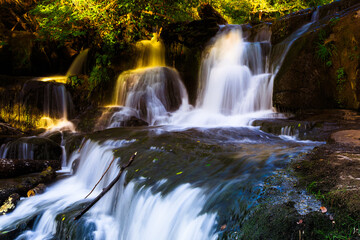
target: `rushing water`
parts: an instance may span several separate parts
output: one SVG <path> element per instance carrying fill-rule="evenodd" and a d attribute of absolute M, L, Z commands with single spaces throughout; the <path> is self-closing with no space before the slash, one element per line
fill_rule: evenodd
<path fill-rule="evenodd" d="M 0 217 L 0 231 L 11 233 L 19 239 L 193 239 L 217 239 L 230 233 L 235 239 L 243 237 L 241 227 L 256 205 L 264 202 L 277 203 L 293 201 L 300 215 L 309 212 L 311 206 L 317 208 L 317 202 L 302 191 L 294 189 L 290 174 L 284 170 L 293 158 L 317 145 L 313 142 L 302 142 L 265 133 L 255 128 L 246 126 L 250 119 L 267 116 L 274 114 L 271 108 L 272 82 L 278 68 L 270 60 L 272 55 L 268 32 L 262 32 L 255 43 L 246 40 L 240 27 L 229 26 L 222 29 L 216 37 L 215 42 L 207 51 L 201 67 L 198 102 L 195 107 L 189 106 L 185 89 L 175 70 L 164 66 L 154 54 L 163 54 L 156 39 L 142 43 L 145 48 L 142 58 L 150 54 L 152 58 L 138 63 L 142 68 L 123 73 L 119 78 L 114 104 L 121 105 L 110 122 L 110 129 L 95 132 L 86 136 L 81 145 L 63 160 L 64 169 L 69 169 L 67 177 L 48 187 L 45 193 L 21 201 L 13 213 Z M 75 222 L 74 217 L 115 178 L 119 170 L 118 165 L 125 164 L 134 152 L 138 152 L 138 156 L 119 181 L 95 206 L 79 220 Z M 151 125 L 163 125 L 140 128 L 117 128 L 129 115 L 145 120 Z M 84 199 L 114 159 L 115 163 L 88 199 Z M 276 182 L 270 180 L 275 176 L 282 176 Z M 276 194 L 269 193 L 267 189 L 276 189 Z M 292 134 L 287 128 L 281 134 Z M 287 51 L 283 49 L 280 60 Z M 294 36 L 300 36 L 298 31 Z"/>
<path fill-rule="evenodd" d="M 24 222 L 29 222 L 17 239 L 47 239 L 68 237 L 72 239 L 216 239 L 221 232 L 219 226 L 225 224 L 233 231 L 240 231 L 238 221 L 243 222 L 247 213 L 262 197 L 261 192 L 265 191 L 265 183 L 269 177 L 281 171 L 294 156 L 313 147 L 315 143 L 301 143 L 283 140 L 275 136 L 263 133 L 255 129 L 238 128 L 192 129 L 179 132 L 169 132 L 161 128 L 127 129 L 108 129 L 94 134 L 78 150 L 74 151 L 68 162 L 69 169 L 74 161 L 78 161 L 79 165 L 73 175 L 50 186 L 44 194 L 22 201 L 13 213 L 0 218 L 0 230 L 10 231 L 14 228 L 22 228 Z M 98 194 L 117 175 L 118 169 L 115 164 L 88 200 L 84 198 L 101 176 L 114 157 L 125 163 L 134 151 L 138 151 L 138 156 L 123 178 L 78 222 L 74 222 L 73 217 L 78 214 L 86 202 Z M 283 194 L 284 200 L 306 198 L 296 194 L 297 190 L 291 189 L 294 194 L 288 194 L 287 190 L 281 186 L 276 186 Z"/>

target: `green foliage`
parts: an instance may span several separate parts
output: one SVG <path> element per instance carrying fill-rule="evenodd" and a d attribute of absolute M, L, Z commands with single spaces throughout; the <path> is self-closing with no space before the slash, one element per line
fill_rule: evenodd
<path fill-rule="evenodd" d="M 193 19 L 193 8 L 198 5 L 199 1 L 169 1 L 151 0 L 147 1 L 125 0 L 108 0 L 104 1 L 90 0 L 45 0 L 38 3 L 31 13 L 36 16 L 39 26 L 39 33 L 45 39 L 63 41 L 89 34 L 95 34 L 95 39 L 97 43 L 102 44 L 113 45 L 123 41 L 128 42 L 132 42 L 150 35 L 156 26 L 160 26 L 171 21 L 176 21 L 189 20 Z"/>
<path fill-rule="evenodd" d="M 320 29 L 318 35 L 318 41 L 316 44 L 316 52 L 317 56 L 327 67 L 331 67 L 332 65 L 331 56 L 332 58 L 333 54 L 336 54 L 336 48 L 334 44 L 330 43 L 325 43 L 325 41 L 328 35 L 326 31 L 322 29 Z"/>
<path fill-rule="evenodd" d="M 146 1 L 130 0 L 106 0 L 102 1 L 92 0 L 45 0 L 39 1 L 31 13 L 36 17 L 39 27 L 39 34 L 45 40 L 56 40 L 62 42 L 89 34 L 93 35 L 95 41 L 100 44 L 104 43 L 109 45 L 113 45 L 123 41 L 127 42 L 131 42 L 148 37 L 155 30 L 159 30 L 161 26 L 170 22 L 183 21 L 187 21 L 198 19 L 196 10 L 199 5 L 206 2 L 210 4 L 228 19 L 230 23 L 242 23 L 247 21 L 256 19 L 261 20 L 262 15 L 267 18 L 271 18 L 278 17 L 291 12 L 321 4 L 329 3 L 332 0 L 312 0 L 308 1 L 302 0 L 284 0 L 280 1 L 268 0 L 186 0 L 150 0 Z"/>
<path fill-rule="evenodd" d="M 105 54 L 101 55 L 102 54 L 97 54 L 96 57 L 96 63 L 92 70 L 90 74 L 89 81 L 90 86 L 89 87 L 90 93 L 102 83 L 105 83 L 110 81 L 111 80 L 109 76 L 108 69 L 111 63 L 110 58 L 109 56 Z"/>
<path fill-rule="evenodd" d="M 9 44 L 5 41 L 1 41 L 0 39 L 0 47 L 3 46 L 5 46 Z"/>
<path fill-rule="evenodd" d="M 338 69 L 336 73 L 337 84 L 339 85 L 343 85 L 345 83 L 346 79 L 346 74 L 343 67 L 342 67 Z"/>
<path fill-rule="evenodd" d="M 277 18 L 293 12 L 297 11 L 311 7 L 315 7 L 319 5 L 323 5 L 332 2 L 332 0 L 284 0 L 280 1 L 270 0 L 221 0 L 223 1 L 215 0 L 209 0 L 204 2 L 209 3 L 219 11 L 231 23 L 244 23 L 250 21 L 260 21 L 264 18 Z"/>
<path fill-rule="evenodd" d="M 68 78 L 67 83 L 73 88 L 75 88 L 83 84 L 84 80 L 83 82 L 83 79 L 82 79 L 75 75 L 76 76 L 72 76 Z"/>
<path fill-rule="evenodd" d="M 84 30 L 80 28 L 74 26 L 79 26 L 82 19 L 81 16 L 75 15 L 73 13 L 73 9 L 70 2 L 62 1 L 58 0 L 54 1 L 49 0 L 45 0 L 37 5 L 31 12 L 33 14 L 38 16 L 38 22 L 40 30 L 39 34 L 44 37 L 52 40 L 56 40 L 62 42 L 66 40 L 70 40 L 73 38 L 81 36 L 85 34 Z"/>
<path fill-rule="evenodd" d="M 330 20 L 330 26 L 332 27 L 336 25 L 340 20 L 340 18 L 339 17 L 335 17 L 331 19 Z"/>
<path fill-rule="evenodd" d="M 319 190 L 318 189 L 317 183 L 318 184 L 316 181 L 314 181 L 310 183 L 306 188 L 307 192 L 308 192 L 312 194 L 316 197 L 316 199 L 320 200 L 325 201 L 325 195 Z"/>

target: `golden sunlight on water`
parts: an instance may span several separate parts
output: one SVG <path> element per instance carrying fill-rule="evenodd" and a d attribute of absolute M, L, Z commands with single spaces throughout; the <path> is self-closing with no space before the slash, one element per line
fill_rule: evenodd
<path fill-rule="evenodd" d="M 75 126 L 69 121 L 65 119 L 57 119 L 46 116 L 43 116 L 39 121 L 37 124 L 37 128 L 42 128 L 48 130 L 62 130 L 64 129 L 69 130 L 73 132 L 75 132 Z"/>
<path fill-rule="evenodd" d="M 126 100 L 127 90 L 136 85 L 142 74 L 148 70 L 155 67 L 166 66 L 165 61 L 165 48 L 162 42 L 158 33 L 154 33 L 153 37 L 149 40 L 144 40 L 137 42 L 136 46 L 138 50 L 139 54 L 138 60 L 135 69 L 129 70 L 122 73 L 118 77 L 112 104 L 119 106 L 124 106 Z"/>
<path fill-rule="evenodd" d="M 52 81 L 65 84 L 67 81 L 67 76 L 51 76 L 47 77 L 44 77 L 36 79 L 40 81 L 47 82 Z"/>
<path fill-rule="evenodd" d="M 136 45 L 140 53 L 137 64 L 137 68 L 150 67 L 165 66 L 165 49 L 163 44 L 160 38 L 159 34 L 155 33 L 151 40 L 145 40 L 139 41 Z"/>

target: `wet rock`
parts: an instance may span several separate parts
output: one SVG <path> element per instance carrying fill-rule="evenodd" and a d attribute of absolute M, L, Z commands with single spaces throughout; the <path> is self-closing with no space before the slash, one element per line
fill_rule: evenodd
<path fill-rule="evenodd" d="M 259 126 L 262 131 L 278 135 L 291 135 L 303 140 L 324 141 L 332 141 L 330 137 L 334 132 L 343 130 L 356 129 L 360 128 L 360 116 L 357 112 L 349 110 L 330 109 L 326 110 L 308 110 L 299 111 L 292 115 L 287 113 L 287 119 L 264 119 L 254 120 L 252 123 L 253 126 Z"/>
<path fill-rule="evenodd" d="M 297 137 L 300 139 L 312 139 L 316 138 L 316 140 L 319 140 L 317 134 L 316 136 L 312 136 L 311 134 L 316 124 L 315 122 L 300 121 L 284 119 L 263 119 L 261 120 L 256 120 L 252 122 L 253 127 L 254 126 L 259 126 L 260 130 L 277 135 L 284 135 Z"/>
<path fill-rule="evenodd" d="M 272 32 L 271 39 L 271 43 L 274 45 L 281 42 L 283 40 L 303 25 L 311 21 L 311 17 L 314 10 L 315 9 L 305 9 L 285 16 L 273 22 L 272 26 L 271 27 Z"/>
<path fill-rule="evenodd" d="M 350 224 L 348 216 L 354 219 L 360 219 L 360 203 L 359 199 L 360 189 L 360 175 L 358 170 L 360 167 L 360 147 L 353 144 L 347 141 L 340 141 L 319 146 L 309 153 L 301 158 L 301 161 L 294 162 L 292 166 L 300 178 L 300 186 L 305 186 L 308 191 L 321 197 L 330 207 L 330 211 L 345 219 L 341 220 Z M 344 223 L 343 226 L 347 227 Z M 344 131 L 339 133 L 344 133 Z"/>
<path fill-rule="evenodd" d="M 18 176 L 35 172 L 39 172 L 46 168 L 50 166 L 58 171 L 61 167 L 61 161 L 59 160 L 38 160 L 16 159 L 18 160 L 10 159 L 0 159 L 0 178 L 9 178 Z"/>
<path fill-rule="evenodd" d="M 343 131 L 339 131 L 332 134 L 330 138 L 331 140 L 332 141 L 336 143 L 349 144 L 358 147 L 360 147 L 360 130 L 345 130 Z"/>
<path fill-rule="evenodd" d="M 3 145 L 2 156 L 3 158 L 12 159 L 22 159 L 43 160 L 55 160 L 60 161 L 62 154 L 62 150 L 60 146 L 51 140 L 43 137 L 24 137 L 8 143 L 4 147 Z"/>
<path fill-rule="evenodd" d="M 300 11 L 289 14 L 279 19 L 275 20 L 272 24 L 271 28 L 272 32 L 271 41 L 273 45 L 280 43 L 282 41 L 292 33 L 303 25 L 311 21 L 312 15 L 317 8 L 308 8 Z M 343 0 L 341 1 L 335 1 L 329 4 L 317 7 L 318 13 L 320 19 L 331 16 L 332 15 L 336 15 L 340 12 L 345 11 L 359 3 L 358 0 Z"/>
<path fill-rule="evenodd" d="M 222 25 L 227 24 L 227 21 L 223 18 L 219 12 L 214 9 L 211 5 L 207 3 L 202 3 L 198 8 L 198 13 L 201 19 L 204 20 L 211 19 L 216 21 L 217 23 Z"/>
<path fill-rule="evenodd" d="M 68 156 L 70 156 L 71 153 L 80 148 L 84 140 L 84 135 L 80 134 L 74 134 L 76 135 L 72 135 L 67 138 L 66 141 L 65 149 Z"/>
<path fill-rule="evenodd" d="M 21 196 L 26 197 L 29 190 L 35 187 L 39 184 L 42 183 L 46 184 L 50 183 L 54 181 L 56 177 L 56 173 L 54 169 L 48 166 L 45 170 L 40 173 L 36 173 L 8 179 L 0 179 L 0 204 L 2 204 L 10 195 L 14 193 L 18 193 Z"/>
<path fill-rule="evenodd" d="M 103 130 L 111 126 L 112 127 L 131 127 L 148 126 L 149 124 L 145 121 L 139 118 L 136 110 L 131 108 L 121 107 L 111 107 L 103 110 L 103 114 L 102 115 L 97 122 L 95 129 L 96 131 L 101 130 Z M 143 113 L 146 114 L 146 112 Z"/>

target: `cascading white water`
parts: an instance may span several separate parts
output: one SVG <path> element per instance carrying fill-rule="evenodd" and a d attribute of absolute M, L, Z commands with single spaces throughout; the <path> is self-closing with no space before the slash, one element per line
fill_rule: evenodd
<path fill-rule="evenodd" d="M 177 71 L 174 69 L 166 67 L 150 67 L 152 68 L 138 69 L 125 72 L 120 75 L 118 79 L 115 95 L 115 105 L 125 106 L 128 111 L 124 111 L 123 107 L 116 115 L 116 118 L 119 118 L 119 114 L 126 116 L 134 116 L 142 119 L 151 125 L 153 125 L 164 118 L 168 117 L 168 112 L 176 110 L 183 104 L 188 102 L 188 98 L 186 90 Z M 117 123 L 116 119 L 112 119 L 110 127 Z"/>
<path fill-rule="evenodd" d="M 34 155 L 33 146 L 31 143 L 23 142 L 17 143 L 15 147 L 11 145 L 13 144 L 10 142 L 11 143 L 3 144 L 1 145 L 0 150 L 0 158 L 4 159 L 8 158 L 23 159 L 34 159 Z"/>
<path fill-rule="evenodd" d="M 261 42 L 246 42 L 242 37 L 242 32 L 240 28 L 234 28 L 225 33 L 221 34 L 214 45 L 211 49 L 209 54 L 204 60 L 201 67 L 200 85 L 201 87 L 197 108 L 202 109 L 215 114 L 231 115 L 244 114 L 252 112 L 271 109 L 271 103 L 272 87 L 269 83 L 269 74 L 264 63 L 263 59 L 268 57 L 262 51 Z"/>
<path fill-rule="evenodd" d="M 275 47 L 272 47 L 270 41 L 271 33 L 269 29 L 258 32 L 253 41 L 248 41 L 247 36 L 243 36 L 242 30 L 240 26 L 226 26 L 222 28 L 215 38 L 215 43 L 205 52 L 200 69 L 199 80 L 199 91 L 197 103 L 194 109 L 183 107 L 171 117 L 168 123 L 175 125 L 188 126 L 203 126 L 207 127 L 216 126 L 241 126 L 248 125 L 251 119 L 267 117 L 272 117 L 275 113 L 272 108 L 272 101 L 273 85 L 274 79 L 288 51 L 293 43 L 312 26 L 312 24 L 318 20 L 318 9 L 316 9 L 312 16 L 311 22 L 304 25 Z M 280 114 L 276 114 L 275 117 L 284 117 Z"/>
<path fill-rule="evenodd" d="M 71 65 L 68 70 L 65 76 L 55 76 L 45 77 L 36 79 L 34 80 L 44 82 L 44 89 L 42 93 L 44 98 L 43 111 L 43 116 L 41 119 L 38 127 L 46 128 L 49 131 L 69 130 L 74 132 L 75 128 L 74 124 L 68 120 L 69 115 L 69 111 L 72 109 L 73 105 L 70 93 L 66 91 L 66 89 L 64 85 L 67 81 L 68 77 L 71 77 L 75 75 L 79 75 L 84 73 L 86 66 L 86 62 L 89 49 L 85 49 L 76 57 Z M 28 92 L 26 91 L 32 91 L 32 88 L 27 89 L 25 84 L 23 90 L 27 96 Z M 39 89 L 39 83 L 37 87 Z M 38 94 L 40 95 L 40 91 Z"/>
<path fill-rule="evenodd" d="M 194 126 L 236 126 L 247 125 L 250 118 L 259 117 L 272 113 L 272 75 L 269 71 L 270 43 L 270 31 L 261 32 L 261 36 L 255 37 L 260 41 L 256 42 L 249 42 L 244 37 L 240 26 L 225 26 L 217 35 L 214 43 L 206 52 L 202 61 L 199 77 L 199 90 L 197 103 L 194 109 L 184 108 L 180 111 L 174 114 L 169 123 L 176 125 Z"/>
<path fill-rule="evenodd" d="M 124 176 L 83 218 L 83 227 L 93 224 L 92 230 L 87 229 L 83 231 L 83 235 L 75 235 L 76 239 L 84 239 L 86 235 L 93 239 L 122 239 L 126 240 L 149 239 L 158 239 L 162 240 L 173 239 L 216 239 L 216 234 L 214 234 L 215 214 L 201 213 L 205 202 L 205 196 L 202 190 L 198 188 L 194 188 L 189 184 L 183 184 L 164 196 L 160 193 L 153 193 L 152 188 L 141 187 L 139 190 L 137 186 L 140 180 L 133 180 L 124 187 L 125 181 Z M 101 144 L 88 140 L 83 146 L 80 152 L 75 151 L 69 162 L 69 167 L 77 157 L 80 162 L 76 174 L 70 178 L 60 181 L 50 188 L 43 194 L 22 201 L 13 213 L 0 217 L 0 230 L 10 229 L 24 219 L 37 218 L 32 229 L 21 234 L 17 239 L 50 239 L 55 236 L 61 235 L 57 229 L 60 221 L 74 221 L 63 216 L 56 220 L 57 215 L 64 213 L 68 209 L 82 203 L 83 199 L 100 178 L 113 158 L 113 150 L 131 144 L 134 140 L 129 141 L 121 140 L 115 141 L 109 140 Z M 108 185 L 111 180 L 118 174 L 118 168 L 114 165 L 90 197 L 98 195 L 101 189 Z M 154 187 L 164 184 L 165 180 L 157 183 Z M 76 228 L 82 228 L 79 224 Z"/>
<path fill-rule="evenodd" d="M 163 44 L 156 34 L 151 40 L 144 40 L 137 43 L 139 53 L 139 57 L 137 63 L 137 68 L 132 70 L 126 71 L 120 74 L 117 80 L 114 96 L 113 105 L 119 106 L 123 106 L 119 111 L 115 113 L 108 124 L 108 127 L 117 127 L 122 125 L 132 117 L 136 117 L 145 121 L 150 125 L 162 124 L 168 117 L 170 112 L 177 110 L 181 105 L 188 104 L 188 96 L 185 87 L 180 78 L 179 74 L 176 69 L 165 66 L 165 49 Z"/>

